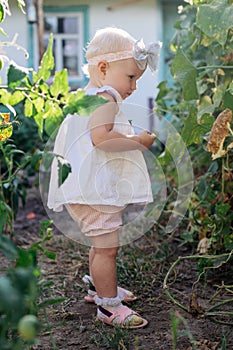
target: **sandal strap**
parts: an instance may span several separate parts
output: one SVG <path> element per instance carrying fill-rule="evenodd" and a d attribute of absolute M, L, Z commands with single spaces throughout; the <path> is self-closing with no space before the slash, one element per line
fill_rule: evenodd
<path fill-rule="evenodd" d="M 106 309 L 101 306 L 98 306 L 99 311 L 100 311 L 109 318 L 112 316 L 112 312 L 110 312 L 110 311 Z"/>
<path fill-rule="evenodd" d="M 111 324 L 114 320 L 115 318 L 119 318 L 118 319 L 119 324 L 124 324 L 125 321 L 129 316 L 134 315 L 139 316 L 140 318 L 139 314 L 132 310 L 126 306 L 122 305 L 124 306 L 122 306 L 118 308 L 113 311 L 110 311 L 105 308 L 104 308 L 101 306 L 98 307 L 100 312 L 104 314 L 108 319 L 108 321 L 106 318 L 107 323 Z"/>
<path fill-rule="evenodd" d="M 88 285 L 89 290 L 93 291 L 91 292 L 96 292 L 95 286 L 94 286 L 92 278 L 88 275 L 85 275 L 82 279 L 84 283 Z"/>
<path fill-rule="evenodd" d="M 129 300 L 133 299 L 132 300 L 136 299 L 136 298 L 132 292 L 124 288 L 120 287 L 116 288 L 118 289 L 118 296 L 119 296 L 121 300 L 125 300 L 129 299 Z"/>

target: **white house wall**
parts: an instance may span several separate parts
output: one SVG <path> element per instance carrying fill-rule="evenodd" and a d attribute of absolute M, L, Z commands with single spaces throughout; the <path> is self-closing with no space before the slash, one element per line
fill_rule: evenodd
<path fill-rule="evenodd" d="M 12 15 L 10 16 L 6 16 L 5 20 L 1 23 L 1 27 L 3 28 L 8 37 L 1 35 L 1 42 L 11 42 L 17 33 L 17 38 L 16 43 L 26 49 L 28 48 L 28 35 L 26 21 L 26 17 L 18 8 L 14 3 L 11 7 L 11 11 Z M 18 49 L 13 46 L 8 47 L 7 45 L 2 48 L 2 53 L 7 55 L 7 57 L 13 60 L 17 64 L 24 67 L 27 67 L 27 59 L 25 58 L 25 54 L 23 50 Z M 7 64 L 5 64 L 4 69 L 0 71 L 0 74 L 4 84 L 6 82 L 6 76 Z M 0 53 L 1 55 L 1 50 Z"/>

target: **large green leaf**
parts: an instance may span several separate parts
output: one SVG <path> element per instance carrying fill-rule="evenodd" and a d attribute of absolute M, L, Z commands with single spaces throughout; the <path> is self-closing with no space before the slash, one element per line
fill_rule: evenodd
<path fill-rule="evenodd" d="M 4 10 L 2 5 L 0 3 L 0 23 L 3 21 L 4 17 Z"/>
<path fill-rule="evenodd" d="M 39 112 L 41 113 L 36 113 L 38 114 L 34 115 L 34 119 L 37 125 L 40 137 L 42 138 L 44 123 L 44 114 L 43 112 Z"/>
<path fill-rule="evenodd" d="M 55 75 L 53 83 L 50 87 L 50 91 L 53 97 L 58 97 L 58 95 L 65 95 L 69 90 L 68 79 L 67 70 L 65 69 L 61 71 L 55 73 Z"/>
<path fill-rule="evenodd" d="M 211 128 L 213 124 L 214 120 L 213 116 L 209 114 L 203 114 L 199 120 L 197 118 L 197 112 L 198 111 L 194 110 L 192 112 L 191 110 L 189 116 L 185 119 L 184 120 L 184 126 L 181 134 L 184 142 L 188 146 L 194 143 L 198 144 L 202 142 L 202 139 L 203 135 L 207 133 Z"/>
<path fill-rule="evenodd" d="M 6 90 L 7 89 L 1 89 L 0 87 L 0 103 L 4 105 L 8 105 L 9 103 L 9 101 L 11 97 L 11 93 Z"/>
<path fill-rule="evenodd" d="M 0 235 L 0 249 L 6 257 L 10 260 L 14 260 L 18 255 L 18 249 L 17 247 L 10 238 L 5 235 Z M 4 204 L 5 206 L 5 203 Z"/>
<path fill-rule="evenodd" d="M 228 30 L 233 27 L 233 6 L 232 4 L 228 6 L 228 0 L 214 0 L 208 4 L 204 4 L 199 6 L 197 13 L 197 25 L 206 35 L 210 37 L 214 37 L 221 45 L 225 44 L 227 38 Z"/>
<path fill-rule="evenodd" d="M 196 82 L 197 73 L 196 69 L 191 62 L 185 55 L 181 50 L 178 50 L 172 64 L 171 68 L 171 72 L 174 78 L 180 83 L 181 87 L 182 87 L 184 100 L 188 100 L 186 101 L 197 99 L 199 98 Z"/>
<path fill-rule="evenodd" d="M 58 158 L 58 186 L 60 187 L 64 182 L 68 176 L 71 172 L 72 171 L 71 168 L 70 164 L 66 161 L 64 159 Z"/>
<path fill-rule="evenodd" d="M 33 114 L 33 104 L 31 100 L 30 98 L 30 100 L 28 99 L 27 98 L 24 104 L 24 113 L 26 117 L 31 117 Z"/>
<path fill-rule="evenodd" d="M 41 97 L 36 97 L 33 101 L 33 103 L 37 112 L 39 113 L 43 111 L 44 103 L 45 102 L 43 98 Z"/>
<path fill-rule="evenodd" d="M 69 95 L 69 98 L 67 102 L 66 106 L 63 111 L 65 115 L 69 113 L 72 114 L 76 113 L 80 115 L 81 116 L 88 116 L 92 112 L 98 107 L 108 102 L 107 100 L 97 96 L 85 95 L 85 91 L 81 90 L 77 92 Z"/>
<path fill-rule="evenodd" d="M 223 102 L 222 109 L 224 109 L 228 108 L 232 110 L 233 112 L 233 97 L 231 93 L 227 91 L 226 92 L 223 97 Z"/>
<path fill-rule="evenodd" d="M 14 89 L 26 76 L 28 72 L 24 69 L 20 69 L 20 67 L 16 66 L 12 64 L 11 64 L 8 70 L 7 76 L 8 78 L 8 85 L 10 89 Z"/>
<path fill-rule="evenodd" d="M 41 65 L 39 68 L 38 73 L 33 72 L 33 78 L 34 82 L 36 82 L 41 79 L 45 81 L 48 80 L 51 74 L 51 72 L 54 67 L 54 60 L 52 48 L 53 48 L 53 37 L 51 36 L 49 40 L 49 45 L 48 43 L 47 49 L 43 56 L 41 61 Z"/>
<path fill-rule="evenodd" d="M 47 101 L 45 107 L 46 112 L 45 112 L 44 116 L 45 122 L 44 128 L 46 132 L 48 135 L 52 135 L 54 132 L 59 126 L 63 120 L 64 119 L 62 110 L 57 103 L 51 101 Z"/>
<path fill-rule="evenodd" d="M 9 100 L 10 105 L 15 105 L 19 103 L 20 102 L 25 99 L 25 98 L 24 94 L 20 91 L 15 91 L 11 96 Z"/>

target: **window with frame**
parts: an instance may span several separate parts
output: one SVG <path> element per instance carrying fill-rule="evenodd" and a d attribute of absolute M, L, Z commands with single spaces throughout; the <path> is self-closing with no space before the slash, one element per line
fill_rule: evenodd
<path fill-rule="evenodd" d="M 84 79 L 84 75 L 82 69 L 84 62 L 84 51 L 83 49 L 85 45 L 84 20 L 84 14 L 82 11 L 52 12 L 53 11 L 47 12 L 45 9 L 44 16 L 44 36 L 43 41 L 44 49 L 48 48 L 47 47 L 50 35 L 53 34 L 53 53 L 55 61 L 55 70 L 59 71 L 66 68 L 69 76 L 69 82 L 73 85 L 81 86 Z"/>

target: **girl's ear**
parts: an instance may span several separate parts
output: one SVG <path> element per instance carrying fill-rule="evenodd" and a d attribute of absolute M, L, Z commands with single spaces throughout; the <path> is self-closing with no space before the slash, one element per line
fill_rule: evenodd
<path fill-rule="evenodd" d="M 108 68 L 108 63 L 106 61 L 102 61 L 98 63 L 98 73 L 100 78 L 104 79 Z"/>

